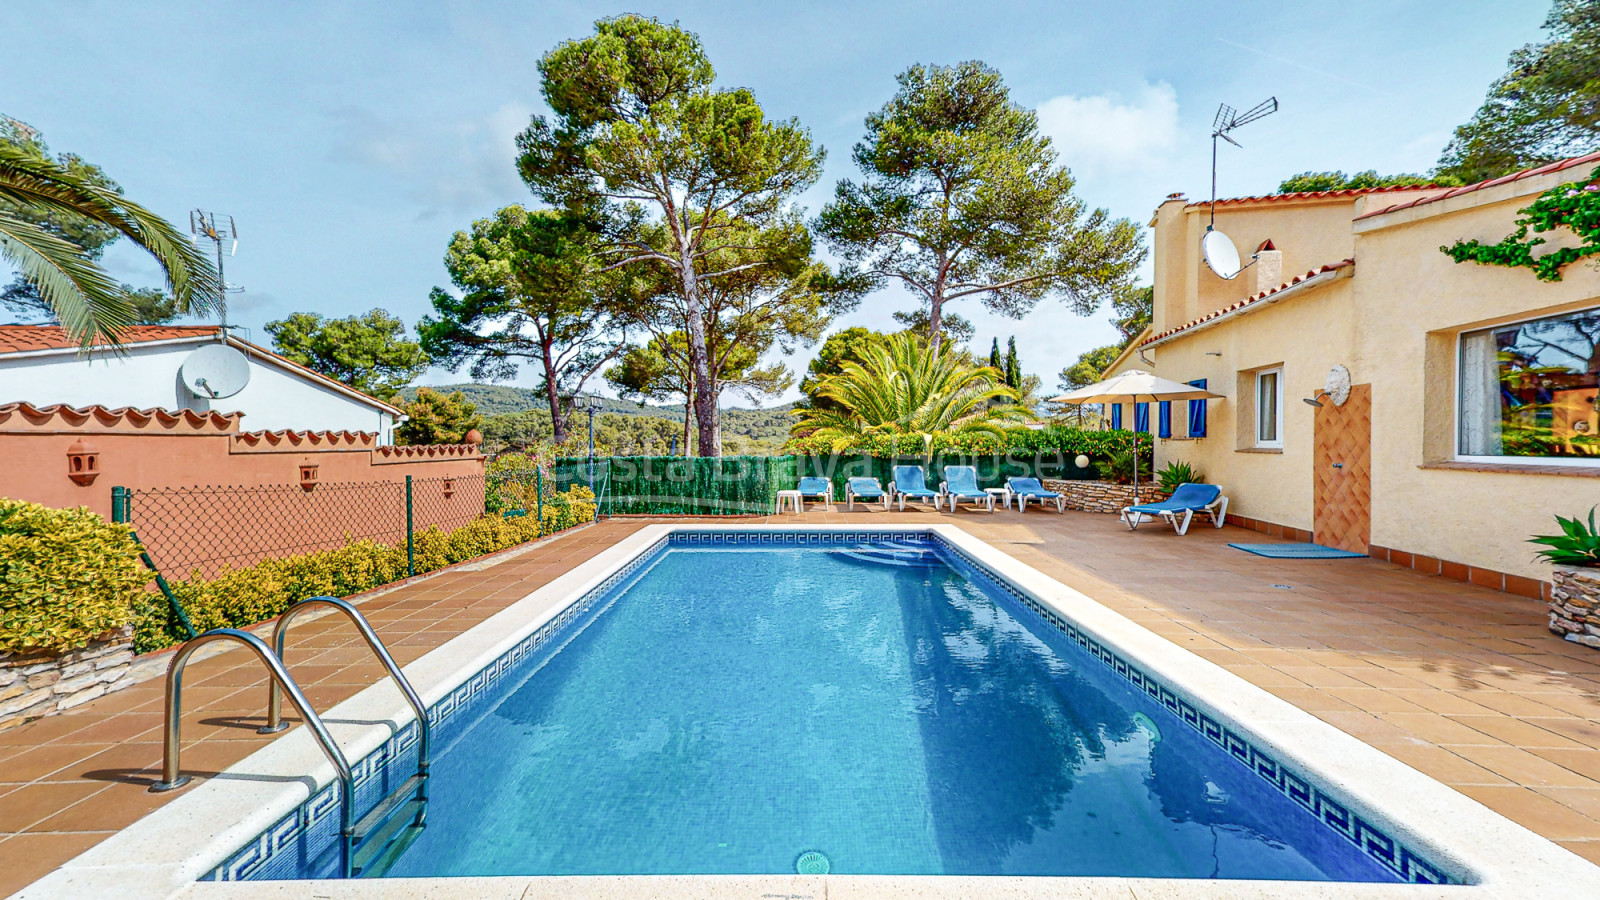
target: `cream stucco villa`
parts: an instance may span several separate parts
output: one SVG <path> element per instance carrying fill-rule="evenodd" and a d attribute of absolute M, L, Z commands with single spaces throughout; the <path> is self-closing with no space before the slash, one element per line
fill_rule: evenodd
<path fill-rule="evenodd" d="M 1600 354 L 1600 271 L 1583 261 L 1566 267 L 1561 282 L 1539 282 L 1529 269 L 1456 263 L 1439 249 L 1463 238 L 1496 243 L 1512 230 L 1519 210 L 1552 186 L 1586 180 L 1600 161 L 1598 153 L 1464 188 L 1347 190 L 1219 200 L 1214 225 L 1256 262 L 1228 281 L 1208 269 L 1199 250 L 1212 208 L 1173 194 L 1154 216 L 1155 299 L 1152 324 L 1106 372 L 1144 369 L 1181 382 L 1202 382 L 1225 399 L 1111 411 L 1113 423 L 1154 433 L 1156 465 L 1187 460 L 1230 494 L 1239 524 L 1357 551 L 1440 574 L 1537 598 L 1549 577 L 1549 567 L 1535 560 L 1528 536 L 1554 530 L 1553 514 L 1584 514 L 1600 501 L 1600 420 L 1596 407 Z"/>

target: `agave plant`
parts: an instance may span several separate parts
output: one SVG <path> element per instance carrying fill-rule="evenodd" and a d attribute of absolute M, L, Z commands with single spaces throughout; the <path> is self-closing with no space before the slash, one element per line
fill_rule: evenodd
<path fill-rule="evenodd" d="M 817 394 L 837 402 L 843 410 L 807 409 L 796 411 L 802 418 L 791 430 L 797 436 L 813 436 L 832 441 L 837 448 L 853 445 L 872 435 L 920 435 L 926 451 L 938 435 L 981 433 L 1003 436 L 1005 426 L 1026 418 L 1026 410 L 1016 404 L 1017 392 L 1003 384 L 1003 374 L 995 368 L 968 366 L 946 346 L 930 347 L 911 333 L 900 333 L 864 351 L 864 362 L 844 362 L 841 373 L 825 379 L 817 389 Z"/>
<path fill-rule="evenodd" d="M 1204 477 L 1187 462 L 1179 461 L 1170 461 L 1157 475 L 1161 488 L 1169 493 L 1173 492 L 1181 485 L 1185 483 L 1204 483 Z"/>
<path fill-rule="evenodd" d="M 34 283 L 67 332 L 85 348 L 98 342 L 119 345 L 118 333 L 134 322 L 134 310 L 121 286 L 78 246 L 15 212 L 22 210 L 39 215 L 79 216 L 110 227 L 148 251 L 162 265 L 178 310 L 202 314 L 217 308 L 221 294 L 217 274 L 205 255 L 165 220 L 106 187 L 89 181 L 31 146 L 0 139 L 0 221 L 0 256 L 16 267 L 24 278 Z"/>
<path fill-rule="evenodd" d="M 1540 550 L 1535 554 L 1552 563 L 1577 567 L 1600 567 L 1600 530 L 1596 526 L 1596 510 L 1592 507 L 1587 523 L 1576 517 L 1570 519 L 1559 516 L 1555 517 L 1564 533 L 1557 535 L 1541 535 L 1528 539 L 1533 543 L 1545 545 L 1545 549 Z"/>

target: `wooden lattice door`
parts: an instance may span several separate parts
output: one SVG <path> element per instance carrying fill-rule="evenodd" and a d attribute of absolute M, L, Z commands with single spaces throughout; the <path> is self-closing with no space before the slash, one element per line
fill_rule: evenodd
<path fill-rule="evenodd" d="M 1352 385 L 1348 400 L 1340 407 L 1327 400 L 1315 412 L 1314 485 L 1314 532 L 1317 543 L 1353 552 L 1367 553 L 1370 536 L 1371 504 L 1371 384 Z"/>

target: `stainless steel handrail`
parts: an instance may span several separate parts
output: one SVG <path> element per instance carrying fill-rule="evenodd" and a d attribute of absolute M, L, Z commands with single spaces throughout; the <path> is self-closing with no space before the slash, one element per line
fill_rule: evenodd
<path fill-rule="evenodd" d="M 418 743 L 418 773 L 424 781 L 419 789 L 419 796 L 426 799 L 426 785 L 430 756 L 430 728 L 426 707 L 363 615 L 351 604 L 342 599 L 329 596 L 321 596 L 304 599 L 293 604 L 280 615 L 274 628 L 273 647 L 279 661 L 283 659 L 287 634 L 293 619 L 301 613 L 317 606 L 326 606 L 344 613 L 357 628 L 368 645 L 397 685 L 414 711 L 419 724 Z M 259 731 L 266 734 L 280 731 L 288 725 L 281 720 L 281 702 L 276 683 L 269 683 L 267 723 Z"/>
<path fill-rule="evenodd" d="M 173 657 L 167 673 L 165 696 L 164 758 L 162 780 L 150 786 L 150 792 L 164 792 L 183 787 L 192 777 L 180 774 L 182 676 L 185 665 L 196 650 L 208 643 L 224 640 L 237 641 L 255 653 L 269 670 L 275 700 L 280 685 L 312 732 L 321 749 L 335 768 L 340 785 L 341 796 L 340 811 L 342 864 L 344 877 L 350 877 L 354 831 L 354 796 L 353 773 L 346 758 L 279 659 L 261 639 L 250 633 L 235 629 L 214 629 L 206 632 L 186 642 Z"/>

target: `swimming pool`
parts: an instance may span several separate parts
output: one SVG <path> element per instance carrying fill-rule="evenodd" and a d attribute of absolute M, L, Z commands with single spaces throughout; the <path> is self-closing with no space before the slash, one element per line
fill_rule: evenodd
<path fill-rule="evenodd" d="M 603 599 L 434 759 L 427 828 L 388 872 L 396 876 L 781 873 L 808 865 L 844 874 L 951 874 L 1104 875 L 1393 881 L 1399 878 L 1052 627 L 991 587 L 936 543 L 922 536 L 759 547 L 724 538 L 660 548 L 643 571 Z"/>
<path fill-rule="evenodd" d="M 1323 896 L 1316 882 L 1339 881 L 1338 897 L 1395 889 L 1394 881 L 1452 881 L 1449 897 L 1488 896 L 1593 877 L 1595 867 L 948 525 L 873 529 L 650 526 L 407 668 L 435 721 L 435 760 L 427 823 L 407 850 L 380 868 L 390 876 L 445 877 L 436 891 L 518 896 L 524 884 L 567 893 L 618 891 L 621 881 L 585 881 L 581 873 L 638 873 L 625 892 L 653 894 L 669 881 L 728 886 L 729 873 L 754 873 L 750 896 L 821 884 L 792 874 L 827 871 L 828 895 L 988 891 L 984 882 L 1013 891 L 1076 892 L 1160 883 L 1162 896 L 1234 896 L 1250 878 L 1261 896 Z M 81 896 L 87 888 L 151 881 L 149 896 L 249 897 L 246 885 L 202 882 L 316 877 L 332 871 L 336 795 L 303 728 L 297 730 L 64 867 L 25 896 Z M 378 685 L 329 712 L 330 726 L 357 764 L 358 809 L 408 773 L 416 734 L 391 688 Z M 321 880 L 318 896 L 370 896 Z M 322 786 L 306 794 L 306 771 Z"/>

